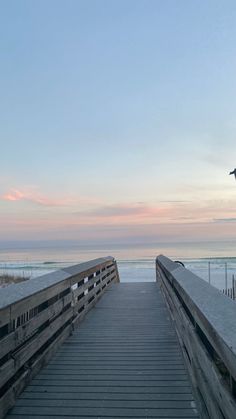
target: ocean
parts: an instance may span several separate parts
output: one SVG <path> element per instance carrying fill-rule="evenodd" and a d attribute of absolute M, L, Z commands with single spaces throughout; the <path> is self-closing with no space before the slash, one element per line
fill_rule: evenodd
<path fill-rule="evenodd" d="M 174 260 L 181 260 L 185 265 L 185 267 L 203 279 L 209 282 L 214 286 L 222 290 L 227 286 L 231 287 L 232 275 L 236 275 L 236 241 L 223 241 L 221 242 L 182 242 L 142 244 L 136 243 L 122 245 L 113 243 L 108 245 L 94 244 L 81 244 L 74 242 L 0 242 L 0 274 L 7 274 L 20 275 L 31 278 L 40 276 L 58 269 L 92 259 L 109 255 L 113 256 L 117 260 L 121 282 L 155 281 L 155 259 L 157 255 L 162 254 Z"/>

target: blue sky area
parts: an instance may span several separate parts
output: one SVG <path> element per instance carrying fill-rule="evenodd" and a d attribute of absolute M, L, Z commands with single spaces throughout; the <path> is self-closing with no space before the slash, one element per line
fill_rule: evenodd
<path fill-rule="evenodd" d="M 0 108 L 1 122 L 0 229 L 3 240 L 61 239 L 90 240 L 163 240 L 226 239 L 236 237 L 236 182 L 228 173 L 236 167 L 236 24 L 236 1 L 146 0 L 26 1 L 0 1 L 0 87 L 1 95 Z"/>

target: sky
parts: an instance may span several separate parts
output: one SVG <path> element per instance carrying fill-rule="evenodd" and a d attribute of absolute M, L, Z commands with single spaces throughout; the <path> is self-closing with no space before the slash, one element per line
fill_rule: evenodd
<path fill-rule="evenodd" d="M 0 0 L 0 133 L 1 155 L 0 188 L 0 239 L 4 241 L 15 240 L 61 240 L 127 242 L 222 240 L 234 239 L 236 232 L 236 183 L 234 177 L 227 174 L 236 167 L 236 4 L 234 0 L 161 0 Z"/>

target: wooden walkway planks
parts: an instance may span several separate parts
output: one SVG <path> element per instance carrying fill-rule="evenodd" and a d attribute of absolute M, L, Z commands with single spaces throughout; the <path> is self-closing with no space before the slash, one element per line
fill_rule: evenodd
<path fill-rule="evenodd" d="M 33 418 L 102 418 L 198 418 L 190 382 L 186 371 L 178 341 L 164 300 L 156 283 L 128 283 L 124 284 L 113 284 L 98 303 L 88 314 L 78 329 L 61 347 L 46 368 L 42 370 L 22 394 L 15 406 L 7 416 L 8 419 Z"/>

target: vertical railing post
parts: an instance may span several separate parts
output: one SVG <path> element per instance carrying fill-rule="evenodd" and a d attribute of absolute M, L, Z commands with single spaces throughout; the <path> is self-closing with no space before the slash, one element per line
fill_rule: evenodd
<path fill-rule="evenodd" d="M 210 260 L 208 263 L 208 281 L 210 285 L 211 282 L 211 269 Z"/>
<path fill-rule="evenodd" d="M 235 299 L 235 284 L 234 273 L 232 276 L 232 297 L 234 301 Z"/>
<path fill-rule="evenodd" d="M 116 282 L 120 283 L 120 280 L 118 268 L 116 260 L 114 262 L 116 273 Z"/>
<path fill-rule="evenodd" d="M 227 263 L 225 263 L 225 284 L 226 294 L 228 289 L 228 285 L 227 270 Z"/>

